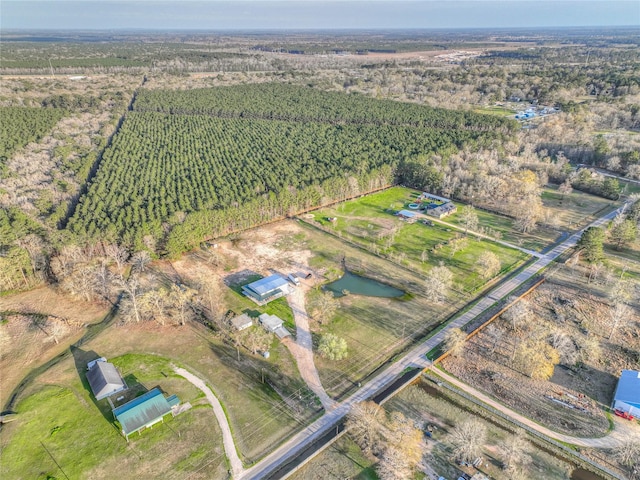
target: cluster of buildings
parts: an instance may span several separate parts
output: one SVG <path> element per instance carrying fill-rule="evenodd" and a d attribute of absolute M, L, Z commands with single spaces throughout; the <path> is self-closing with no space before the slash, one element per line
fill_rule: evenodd
<path fill-rule="evenodd" d="M 408 205 L 409 210 L 405 209 L 398 211 L 395 215 L 411 223 L 417 219 L 415 210 L 421 211 L 429 216 L 441 219 L 453 214 L 457 212 L 457 206 L 449 199 L 425 192 L 423 192 L 416 200 L 416 202 Z"/>
<path fill-rule="evenodd" d="M 117 402 L 125 398 L 125 392 L 129 388 L 115 366 L 103 357 L 88 363 L 86 376 L 93 394 L 98 401 L 106 398 L 111 406 L 114 418 L 120 425 L 123 436 L 128 440 L 129 436 L 164 421 L 164 417 L 169 414 L 175 415 L 181 400 L 175 395 L 165 397 L 162 391 L 157 387 L 115 408 L 113 397 L 118 396 L 115 400 Z"/>

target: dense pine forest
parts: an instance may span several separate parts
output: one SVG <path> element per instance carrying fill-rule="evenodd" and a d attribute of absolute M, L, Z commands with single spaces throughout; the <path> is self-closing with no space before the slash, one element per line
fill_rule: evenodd
<path fill-rule="evenodd" d="M 64 110 L 58 109 L 22 108 L 12 107 L 1 107 L 0 112 L 0 175 L 2 174 L 5 161 L 18 149 L 26 145 L 27 143 L 37 141 L 53 127 L 65 114 Z"/>
<path fill-rule="evenodd" d="M 68 226 L 80 238 L 122 242 L 136 250 L 150 243 L 162 245 L 167 232 L 182 224 L 188 213 L 214 210 L 215 215 L 196 215 L 172 234 L 163 252 L 177 254 L 205 239 L 258 224 L 388 185 L 395 181 L 393 172 L 406 162 L 431 153 L 450 154 L 468 144 L 485 145 L 514 129 L 513 123 L 504 119 L 467 112 L 450 111 L 359 96 L 323 92 L 309 88 L 278 84 L 258 84 L 177 92 L 165 91 L 142 91 L 110 147 L 106 150 L 99 171 Z"/>

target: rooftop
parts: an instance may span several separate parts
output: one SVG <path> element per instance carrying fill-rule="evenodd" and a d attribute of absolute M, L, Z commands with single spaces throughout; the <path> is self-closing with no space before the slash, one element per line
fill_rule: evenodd
<path fill-rule="evenodd" d="M 231 325 L 232 323 L 233 327 L 239 330 L 250 326 L 254 323 L 253 322 L 250 316 L 245 313 L 235 317 L 231 320 Z"/>
<path fill-rule="evenodd" d="M 171 406 L 158 387 L 148 392 L 121 406 L 113 410 L 113 414 L 121 425 L 123 433 L 127 436 L 162 418 L 165 415 L 171 412 Z"/>
<path fill-rule="evenodd" d="M 640 371 L 628 370 L 623 370 L 620 377 L 614 397 L 614 401 L 621 401 L 640 409 Z"/>
<path fill-rule="evenodd" d="M 254 291 L 259 295 L 264 295 L 270 292 L 280 288 L 284 286 L 288 286 L 287 280 L 277 274 L 269 276 L 246 285 L 246 287 Z"/>
<path fill-rule="evenodd" d="M 402 216 L 409 218 L 413 218 L 416 214 L 415 213 L 408 210 L 401 210 L 397 212 L 397 215 Z"/>
<path fill-rule="evenodd" d="M 96 399 L 100 400 L 112 394 L 123 390 L 127 388 L 123 379 L 114 365 L 101 359 L 92 363 L 86 375 L 92 391 Z"/>

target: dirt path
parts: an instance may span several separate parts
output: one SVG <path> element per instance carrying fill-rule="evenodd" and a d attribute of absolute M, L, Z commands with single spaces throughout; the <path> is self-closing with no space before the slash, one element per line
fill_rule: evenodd
<path fill-rule="evenodd" d="M 439 369 L 433 369 L 432 372 L 463 391 L 475 397 L 485 403 L 500 411 L 506 415 L 551 438 L 567 443 L 583 447 L 600 448 L 612 448 L 620 445 L 634 437 L 640 441 L 640 429 L 631 422 L 625 420 L 615 419 L 614 430 L 606 436 L 597 438 L 587 438 L 575 437 L 553 431 L 514 411 L 465 383 Z"/>
<path fill-rule="evenodd" d="M 215 415 L 220 426 L 223 436 L 223 443 L 226 454 L 230 464 L 233 478 L 237 478 L 243 475 L 244 468 L 240 459 L 237 453 L 227 418 L 220 403 L 211 390 L 201 379 L 182 368 L 177 367 L 173 367 L 174 371 L 179 375 L 183 377 L 199 389 L 202 390 L 213 409 Z"/>
<path fill-rule="evenodd" d="M 305 293 L 310 287 L 302 282 L 287 298 L 289 304 L 293 311 L 296 324 L 296 342 L 288 338 L 284 343 L 289 349 L 296 360 L 298 368 L 301 376 L 308 386 L 319 398 L 326 412 L 335 406 L 335 401 L 327 395 L 320 381 L 318 373 L 314 363 L 312 347 L 312 338 L 309 326 L 309 317 L 306 311 L 305 303 L 304 299 Z"/>

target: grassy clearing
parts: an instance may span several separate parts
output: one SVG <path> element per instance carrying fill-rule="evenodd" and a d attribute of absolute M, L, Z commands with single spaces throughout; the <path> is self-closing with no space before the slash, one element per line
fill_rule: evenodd
<path fill-rule="evenodd" d="M 181 475 L 198 470 L 211 477 L 222 478 L 226 477 L 226 466 L 220 431 L 215 418 L 208 407 L 198 407 L 199 391 L 185 380 L 172 376 L 165 377 L 161 372 L 169 372 L 167 359 L 146 355 L 129 355 L 113 359 L 114 363 L 129 372 L 125 377 L 134 389 L 139 388 L 141 382 L 150 387 L 159 385 L 166 393 L 177 393 L 182 401 L 190 401 L 196 407 L 174 418 L 167 415 L 165 422 L 130 438 L 128 445 L 114 422 L 107 400 L 96 402 L 89 390 L 83 371 L 81 380 L 77 365 L 83 362 L 86 352 L 74 353 L 77 360 L 70 358 L 54 367 L 37 381 L 18 404 L 16 420 L 5 427 L 1 471 L 4 478 L 88 478 L 111 478 L 114 471 L 125 472 L 123 478 L 134 478 L 142 476 Z M 206 449 L 209 453 L 206 457 L 197 453 Z"/>
<path fill-rule="evenodd" d="M 502 107 L 496 106 L 491 106 L 493 107 L 488 107 L 476 108 L 472 110 L 478 113 L 493 115 L 504 117 L 507 116 L 513 116 L 516 112 L 513 110 Z"/>
<path fill-rule="evenodd" d="M 342 361 L 327 361 L 316 355 L 316 363 L 323 385 L 329 394 L 335 397 L 341 397 L 349 392 L 386 361 L 405 348 L 416 338 L 420 337 L 433 328 L 462 305 L 461 300 L 439 305 L 429 301 L 421 292 L 424 281 L 420 276 L 365 251 L 351 246 L 310 226 L 304 226 L 307 237 L 306 245 L 312 253 L 309 263 L 329 281 L 341 275 L 342 269 L 341 263 L 344 258 L 349 269 L 365 276 L 393 286 L 410 294 L 396 299 L 368 297 L 350 294 L 339 299 L 340 305 L 333 320 L 325 326 L 312 325 L 316 346 L 319 333 L 330 332 L 344 338 L 348 342 L 349 356 Z"/>
<path fill-rule="evenodd" d="M 359 447 L 346 435 L 345 435 L 320 454 L 302 469 L 291 477 L 294 480 L 316 480 L 322 478 L 340 479 L 347 478 L 357 480 L 377 480 L 378 478 L 374 469 L 374 462 L 370 459 L 364 456 Z"/>
<path fill-rule="evenodd" d="M 381 255 L 421 273 L 426 273 L 435 265 L 442 263 L 454 272 L 454 281 L 458 289 L 469 293 L 474 291 L 486 282 L 479 274 L 476 264 L 478 259 L 483 252 L 488 250 L 494 252 L 501 261 L 503 272 L 510 271 L 527 258 L 525 253 L 488 241 L 484 241 L 471 236 L 466 237 L 466 247 L 456 252 L 452 247 L 452 240 L 464 236 L 461 232 L 439 224 L 428 226 L 421 223 L 407 224 L 393 215 L 396 210 L 406 207 L 419 193 L 402 187 L 395 187 L 390 189 L 355 200 L 343 203 L 334 208 L 322 209 L 314 213 L 314 219 L 324 227 L 332 230 L 335 234 L 354 242 L 373 252 Z M 337 218 L 336 222 L 328 222 L 329 217 Z"/>
<path fill-rule="evenodd" d="M 597 217 L 601 216 L 617 207 L 616 202 L 583 192 L 574 190 L 568 195 L 559 194 L 557 185 L 549 185 L 543 189 L 542 200 L 545 207 L 549 212 L 549 217 L 553 219 L 553 226 L 562 230 L 576 231 L 593 221 Z"/>

